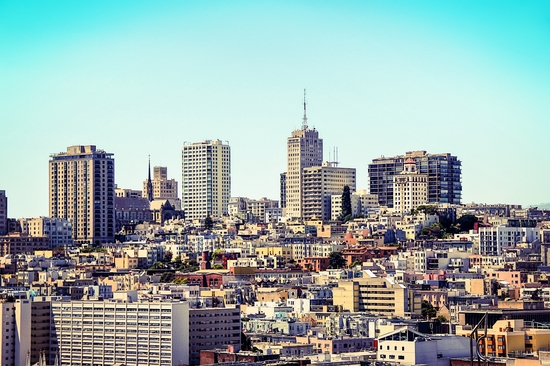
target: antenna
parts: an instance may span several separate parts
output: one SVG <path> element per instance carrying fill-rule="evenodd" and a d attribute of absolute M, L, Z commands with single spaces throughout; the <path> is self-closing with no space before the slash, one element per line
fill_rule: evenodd
<path fill-rule="evenodd" d="M 304 89 L 304 96 L 303 100 L 304 114 L 303 118 L 302 127 L 303 130 L 307 130 L 308 129 L 307 122 L 307 117 L 306 108 L 307 104 L 306 97 L 306 89 Z"/>

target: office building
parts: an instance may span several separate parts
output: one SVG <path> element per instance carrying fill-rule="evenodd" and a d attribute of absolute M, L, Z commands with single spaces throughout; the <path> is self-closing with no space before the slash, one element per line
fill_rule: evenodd
<path fill-rule="evenodd" d="M 0 190 L 0 235 L 6 235 L 8 231 L 8 206 L 7 197 L 4 190 Z"/>
<path fill-rule="evenodd" d="M 433 204 L 443 203 L 456 204 L 460 204 L 462 188 L 461 181 L 461 161 L 455 156 L 448 153 L 436 154 L 429 154 L 425 151 L 413 151 L 402 155 L 391 157 L 383 157 L 374 159 L 368 168 L 369 174 L 369 193 L 378 195 L 380 205 L 394 208 L 394 203 L 393 178 L 404 170 L 404 164 L 406 160 L 410 158 L 415 161 L 417 171 L 428 176 L 428 203 Z"/>
<path fill-rule="evenodd" d="M 189 302 L 130 302 L 113 300 L 111 301 L 52 301 L 51 353 L 58 350 L 62 365 L 108 365 L 123 364 L 127 366 L 147 365 L 168 366 L 189 364 Z M 49 355 L 52 360 L 54 355 Z"/>
<path fill-rule="evenodd" d="M 231 189 L 231 168 L 230 145 L 219 140 L 206 140 L 198 143 L 188 143 L 183 146 L 182 153 L 182 208 L 185 213 L 185 217 L 189 219 L 204 219 L 208 216 L 220 217 L 228 213 L 228 207 Z"/>
<path fill-rule="evenodd" d="M 401 213 L 407 213 L 421 205 L 427 204 L 428 198 L 428 178 L 426 174 L 419 174 L 416 168 L 416 163 L 412 158 L 408 158 L 405 162 L 403 171 L 393 177 L 394 210 Z"/>
<path fill-rule="evenodd" d="M 314 129 L 309 129 L 307 123 L 305 95 L 304 97 L 304 115 L 301 129 L 293 131 L 291 136 L 287 140 L 287 168 L 285 180 L 286 194 L 286 206 L 285 215 L 290 218 L 302 218 L 303 214 L 303 195 L 302 197 L 303 170 L 310 167 L 321 166 L 323 161 L 323 140 L 319 138 L 318 130 Z"/>
<path fill-rule="evenodd" d="M 82 146 L 78 145 L 68 147 L 66 152 L 51 155 L 49 163 L 49 217 L 56 218 L 63 218 L 71 221 L 73 230 L 73 238 L 76 244 L 97 244 L 113 242 L 115 233 L 114 170 L 114 161 L 113 154 L 98 149 L 93 145 Z"/>
<path fill-rule="evenodd" d="M 355 168 L 346 168 L 338 167 L 336 163 L 323 162 L 321 166 L 308 167 L 303 169 L 302 176 L 302 219 L 309 220 L 315 218 L 326 221 L 331 220 L 331 199 L 332 195 L 342 194 L 345 186 L 349 187 L 351 192 L 355 191 L 356 187 L 356 172 Z"/>

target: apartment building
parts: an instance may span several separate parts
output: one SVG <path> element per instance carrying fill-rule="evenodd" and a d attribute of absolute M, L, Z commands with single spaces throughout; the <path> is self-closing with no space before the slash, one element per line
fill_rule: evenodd
<path fill-rule="evenodd" d="M 0 190 L 0 235 L 6 235 L 8 231 L 8 200 L 4 190 Z"/>
<path fill-rule="evenodd" d="M 32 237 L 27 234 L 19 233 L 11 233 L 5 236 L 0 236 L 0 256 L 4 256 L 8 254 L 31 254 L 38 250 L 47 250 L 51 248 L 50 242 L 50 238 L 46 236 L 40 236 Z"/>
<path fill-rule="evenodd" d="M 0 303 L 0 308 L 1 312 L 0 317 L 0 330 L 2 338 L 0 344 L 0 354 L 1 360 L 0 364 L 4 366 L 16 366 L 25 365 L 27 361 L 27 356 L 31 349 L 31 338 L 30 329 L 31 313 L 30 300 L 22 300 L 6 301 Z"/>
<path fill-rule="evenodd" d="M 348 186 L 351 192 L 355 191 L 356 187 L 356 168 L 346 168 L 338 167 L 336 163 L 323 162 L 321 166 L 308 167 L 303 169 L 302 174 L 302 218 L 306 220 L 317 219 L 327 221 L 331 219 L 331 200 L 333 195 L 342 195 L 344 187 Z"/>
<path fill-rule="evenodd" d="M 49 217 L 66 219 L 72 222 L 73 238 L 77 244 L 99 244 L 113 242 L 115 233 L 114 170 L 114 161 L 113 154 L 98 149 L 93 145 L 83 146 L 78 145 L 68 147 L 66 152 L 51 155 L 49 163 Z"/>
<path fill-rule="evenodd" d="M 520 243 L 532 243 L 536 241 L 541 241 L 541 232 L 539 228 L 529 227 L 509 227 L 503 225 L 495 227 L 479 227 L 479 249 L 481 255 L 501 255 L 504 247 L 514 247 Z"/>
<path fill-rule="evenodd" d="M 315 129 L 309 129 L 307 122 L 305 95 L 304 98 L 304 114 L 302 124 L 302 128 L 293 131 L 291 137 L 287 138 L 287 170 L 284 179 L 286 196 L 285 207 L 285 215 L 290 218 L 302 218 L 303 214 L 303 192 L 302 194 L 303 170 L 306 168 L 322 165 L 323 157 L 323 140 L 319 138 L 319 132 Z M 283 181 L 281 176 L 281 189 Z M 282 203 L 284 198 L 281 198 Z"/>
<path fill-rule="evenodd" d="M 189 364 L 189 304 L 185 302 L 126 302 L 115 300 L 111 301 L 52 301 L 51 353 L 50 358 L 53 359 L 55 352 L 59 353 L 62 365 L 83 365 L 87 366 L 123 364 L 129 366 L 145 365 L 166 366 Z"/>
<path fill-rule="evenodd" d="M 394 199 L 393 178 L 404 170 L 405 161 L 410 158 L 415 161 L 418 173 L 428 175 L 428 203 L 441 203 L 460 204 L 462 188 L 461 181 L 461 161 L 456 157 L 449 153 L 435 154 L 430 154 L 425 151 L 412 151 L 405 154 L 392 157 L 383 157 L 374 159 L 368 168 L 369 174 L 369 193 L 378 195 L 380 205 L 393 208 L 395 203 Z"/>
<path fill-rule="evenodd" d="M 425 205 L 428 201 L 428 176 L 425 174 L 419 174 L 416 168 L 416 163 L 412 158 L 408 158 L 405 162 L 403 171 L 393 177 L 394 207 L 394 211 L 401 213 L 407 213 L 421 205 Z"/>
<path fill-rule="evenodd" d="M 240 306 L 235 307 L 217 308 L 198 308 L 189 310 L 189 365 L 199 365 L 200 361 L 200 351 L 204 350 L 224 348 L 226 349 L 230 346 L 235 346 L 240 349 L 241 343 L 241 321 Z"/>
<path fill-rule="evenodd" d="M 380 206 L 378 203 L 378 196 L 373 194 L 368 194 L 366 190 L 358 190 L 350 195 L 352 210 L 352 216 L 356 217 L 361 216 L 367 217 L 370 213 L 379 212 Z M 331 220 L 337 220 L 341 213 L 342 197 L 342 193 L 331 196 Z"/>
<path fill-rule="evenodd" d="M 208 216 L 220 217 L 228 213 L 228 207 L 231 189 L 231 168 L 230 145 L 219 140 L 207 140 L 197 143 L 186 143 L 182 150 L 182 208 L 185 212 L 186 219 L 204 219 Z"/>
<path fill-rule="evenodd" d="M 25 218 L 19 220 L 22 232 L 34 237 L 36 236 L 40 237 L 45 236 L 50 238 L 51 246 L 53 248 L 61 246 L 68 247 L 72 247 L 74 243 L 72 236 L 72 224 L 69 220 L 61 218 L 37 217 L 35 218 Z"/>

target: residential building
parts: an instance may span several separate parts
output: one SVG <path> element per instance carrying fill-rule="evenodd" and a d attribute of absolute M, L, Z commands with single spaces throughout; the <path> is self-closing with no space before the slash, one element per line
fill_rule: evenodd
<path fill-rule="evenodd" d="M 204 219 L 208 216 L 220 217 L 228 213 L 228 206 L 231 188 L 231 168 L 230 145 L 219 140 L 207 140 L 197 143 L 186 143 L 182 150 L 182 208 L 185 212 L 186 218 L 191 219 Z"/>
<path fill-rule="evenodd" d="M 303 169 L 322 165 L 323 157 L 323 140 L 319 138 L 318 130 L 314 129 L 309 129 L 307 123 L 305 95 L 304 97 L 304 115 L 301 129 L 294 130 L 287 140 L 287 167 L 285 183 L 286 191 L 286 206 L 285 216 L 292 218 L 301 218 L 303 215 L 303 195 L 302 191 L 303 185 Z"/>
<path fill-rule="evenodd" d="M 50 238 L 51 247 L 53 248 L 61 246 L 68 247 L 72 247 L 74 243 L 72 236 L 72 223 L 66 219 L 60 218 L 37 217 L 35 218 L 27 218 L 19 220 L 22 229 L 22 233 L 28 234 L 29 236 L 36 237 L 34 236 L 41 237 L 45 236 Z"/>
<path fill-rule="evenodd" d="M 0 190 L 0 235 L 6 235 L 8 232 L 8 200 L 4 190 Z"/>
<path fill-rule="evenodd" d="M 301 189 L 302 199 L 302 219 L 309 220 L 315 218 L 327 221 L 331 220 L 331 199 L 333 195 L 342 194 L 344 187 L 348 186 L 351 192 L 355 191 L 356 187 L 356 168 L 346 168 L 338 167 L 336 163 L 323 162 L 321 166 L 316 166 L 303 168 L 302 173 L 302 185 Z"/>
<path fill-rule="evenodd" d="M 0 308 L 1 312 L 0 319 L 1 320 L 0 329 L 2 336 L 2 340 L 0 343 L 0 357 L 2 357 L 1 365 L 14 366 L 25 365 L 27 361 L 27 356 L 31 350 L 31 311 L 30 300 L 24 299 L 25 300 L 5 301 L 0 303 Z"/>
<path fill-rule="evenodd" d="M 0 236 L 0 256 L 4 256 L 8 254 L 32 254 L 38 250 L 47 250 L 51 248 L 49 236 L 30 236 L 27 234 L 16 232 L 4 236 Z"/>
<path fill-rule="evenodd" d="M 130 302 L 114 300 L 110 301 L 52 301 L 51 353 L 58 351 L 62 365 L 84 365 L 91 366 L 96 364 L 107 365 L 123 364 L 129 366 L 145 365 L 166 366 L 189 364 L 189 304 L 185 302 Z M 49 355 L 52 360 L 54 355 Z"/>
<path fill-rule="evenodd" d="M 502 225 L 495 227 L 479 227 L 479 249 L 481 255 L 501 255 L 504 247 L 514 247 L 520 243 L 532 243 L 536 241 L 541 241 L 540 229 L 531 227 L 510 227 Z"/>
<path fill-rule="evenodd" d="M 425 174 L 419 174 L 416 168 L 416 163 L 412 158 L 408 158 L 405 162 L 403 171 L 393 177 L 394 206 L 394 211 L 402 213 L 407 213 L 421 205 L 427 204 L 428 200 L 428 176 Z"/>
<path fill-rule="evenodd" d="M 226 349 L 230 346 L 234 346 L 239 349 L 241 345 L 241 319 L 240 306 L 235 307 L 215 308 L 198 308 L 189 310 L 189 365 L 200 365 L 200 351 L 204 350 L 224 348 Z"/>
<path fill-rule="evenodd" d="M 284 209 L 286 208 L 286 179 L 287 173 L 285 172 L 280 174 L 280 196 L 281 208 Z"/>
<path fill-rule="evenodd" d="M 113 242 L 115 233 L 114 170 L 114 161 L 113 154 L 98 149 L 93 145 L 82 146 L 77 145 L 68 147 L 66 152 L 51 155 L 49 163 L 49 187 L 50 191 L 49 206 L 49 217 L 66 219 L 72 222 L 73 238 L 76 244 L 99 244 Z"/>
<path fill-rule="evenodd" d="M 403 171 L 405 161 L 410 158 L 415 161 L 418 173 L 428 175 L 428 203 L 439 203 L 460 204 L 462 188 L 461 181 L 461 161 L 456 157 L 449 153 L 435 154 L 430 154 L 425 151 L 413 151 L 402 155 L 391 157 L 383 157 L 374 159 L 368 168 L 369 174 L 369 193 L 378 195 L 380 205 L 394 208 L 394 202 L 393 177 Z"/>
<path fill-rule="evenodd" d="M 115 197 L 120 198 L 141 198 L 142 196 L 142 192 L 141 190 L 137 190 L 120 188 L 115 184 Z"/>
<path fill-rule="evenodd" d="M 358 190 L 350 195 L 352 210 L 352 217 L 368 217 L 369 214 L 379 212 L 380 206 L 378 203 L 378 196 L 373 194 L 367 194 L 367 190 Z M 342 193 L 331 196 L 331 220 L 337 220 L 341 213 Z"/>

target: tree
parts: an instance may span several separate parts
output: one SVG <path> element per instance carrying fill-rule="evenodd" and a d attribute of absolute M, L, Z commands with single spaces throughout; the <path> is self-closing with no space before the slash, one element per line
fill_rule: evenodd
<path fill-rule="evenodd" d="M 208 214 L 206 218 L 205 217 L 204 226 L 205 230 L 212 230 L 214 225 L 213 221 L 209 214 Z"/>
<path fill-rule="evenodd" d="M 446 317 L 442 315 L 441 315 L 437 317 L 437 320 L 441 323 L 446 323 L 448 321 Z"/>
<path fill-rule="evenodd" d="M 460 231 L 465 232 L 467 232 L 473 229 L 476 222 L 478 222 L 478 218 L 474 215 L 467 214 L 462 216 L 457 220 L 457 224 L 459 225 L 460 229 Z"/>
<path fill-rule="evenodd" d="M 173 281 L 174 279 L 174 273 L 170 272 L 163 272 L 160 278 L 160 282 L 165 283 L 169 283 Z"/>
<path fill-rule="evenodd" d="M 426 300 L 423 300 L 421 304 L 421 312 L 422 316 L 426 319 L 430 319 L 436 316 L 437 312 L 433 305 Z"/>
<path fill-rule="evenodd" d="M 342 221 L 346 222 L 350 220 L 352 216 L 351 197 L 350 188 L 346 185 L 343 189 L 342 197 L 341 210 L 341 214 L 339 218 Z"/>
<path fill-rule="evenodd" d="M 212 267 L 212 269 L 216 270 L 223 269 L 224 269 L 223 265 L 221 264 L 214 264 Z"/>
<path fill-rule="evenodd" d="M 163 262 L 167 263 L 171 262 L 173 257 L 173 253 L 171 251 L 167 251 L 164 255 Z"/>
<path fill-rule="evenodd" d="M 349 267 L 352 268 L 358 266 L 362 266 L 363 262 L 359 259 L 354 260 L 352 263 L 351 263 Z"/>
<path fill-rule="evenodd" d="M 327 268 L 335 269 L 339 269 L 345 267 L 346 263 L 346 261 L 343 256 L 341 252 L 331 252 L 329 255 L 329 267 Z"/>

